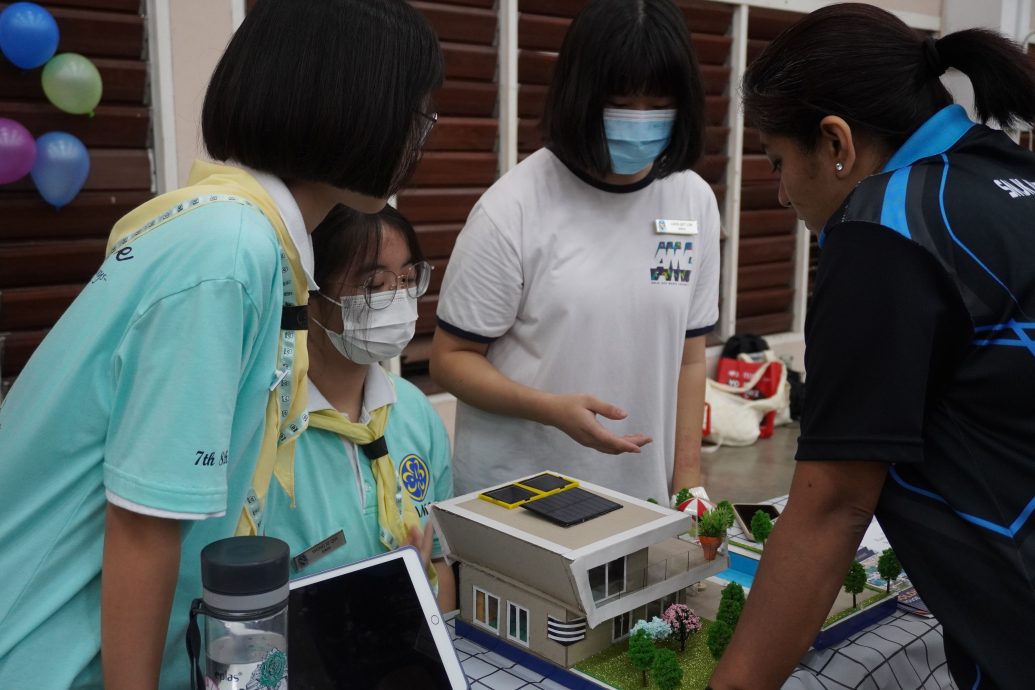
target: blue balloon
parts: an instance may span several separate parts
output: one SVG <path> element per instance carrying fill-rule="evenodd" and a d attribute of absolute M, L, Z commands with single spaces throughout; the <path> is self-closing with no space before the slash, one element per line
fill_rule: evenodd
<path fill-rule="evenodd" d="M 31 176 L 39 193 L 49 203 L 59 209 L 71 202 L 83 187 L 90 170 L 90 159 L 87 149 L 77 137 L 64 132 L 49 132 L 39 137 L 36 142 L 37 156 L 31 172 Z"/>
<path fill-rule="evenodd" d="M 16 2 L 7 7 L 0 15 L 0 51 L 14 64 L 23 69 L 33 69 L 46 63 L 54 56 L 59 42 L 59 30 L 56 22 L 50 12 L 33 2 Z"/>

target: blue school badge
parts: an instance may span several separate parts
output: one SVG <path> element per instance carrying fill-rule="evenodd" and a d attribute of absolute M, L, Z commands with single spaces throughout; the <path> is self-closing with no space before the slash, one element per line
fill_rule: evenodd
<path fill-rule="evenodd" d="M 405 490 L 414 501 L 422 501 L 427 494 L 430 483 L 430 472 L 424 460 L 417 455 L 411 454 L 403 458 L 399 466 L 400 479 Z"/>

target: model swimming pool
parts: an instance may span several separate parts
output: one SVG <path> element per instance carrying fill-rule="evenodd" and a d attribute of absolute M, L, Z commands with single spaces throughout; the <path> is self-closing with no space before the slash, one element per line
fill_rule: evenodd
<path fill-rule="evenodd" d="M 740 584 L 743 588 L 749 588 L 752 586 L 754 577 L 758 567 L 759 560 L 731 551 L 729 552 L 730 568 L 716 574 L 715 577 Z"/>

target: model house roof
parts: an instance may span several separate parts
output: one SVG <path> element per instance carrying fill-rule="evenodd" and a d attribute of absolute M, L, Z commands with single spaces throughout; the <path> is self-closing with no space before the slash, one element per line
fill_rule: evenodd
<path fill-rule="evenodd" d="M 509 508 L 481 497 L 479 491 L 434 504 L 431 511 L 443 546 L 448 556 L 539 593 L 585 615 L 590 626 L 667 595 L 728 567 L 725 558 L 707 562 L 698 544 L 677 537 L 686 534 L 691 524 L 689 515 L 573 478 L 580 488 L 621 507 L 565 528 L 519 505 Z M 626 585 L 622 594 L 608 599 L 593 598 L 589 570 L 645 550 L 646 557 L 635 561 L 644 565 L 624 573 Z"/>

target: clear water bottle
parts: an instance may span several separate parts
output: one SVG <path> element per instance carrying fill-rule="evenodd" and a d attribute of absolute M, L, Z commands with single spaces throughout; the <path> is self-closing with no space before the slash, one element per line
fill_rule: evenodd
<path fill-rule="evenodd" d="M 191 676 L 192 688 L 211 690 L 288 690 L 287 635 L 287 607 L 289 592 L 289 549 L 287 544 L 275 538 L 258 537 L 233 537 L 209 544 L 201 552 L 203 597 L 193 603 L 187 643 L 192 663 Z M 199 614 L 205 617 L 203 646 L 196 619 Z M 203 677 L 199 661 L 204 665 Z"/>

